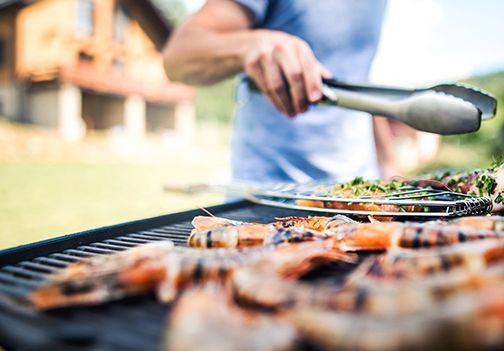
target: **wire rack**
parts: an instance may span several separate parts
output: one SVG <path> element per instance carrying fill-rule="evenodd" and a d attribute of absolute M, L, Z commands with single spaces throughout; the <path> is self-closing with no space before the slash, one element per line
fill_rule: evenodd
<path fill-rule="evenodd" d="M 489 213 L 492 209 L 492 202 L 489 197 L 472 195 L 437 189 L 408 186 L 399 188 L 392 193 L 369 196 L 363 196 L 352 198 L 338 196 L 334 197 L 329 196 L 321 188 L 333 186 L 335 184 L 315 182 L 302 184 L 282 183 L 269 185 L 268 188 L 248 188 L 247 197 L 251 201 L 265 205 L 293 209 L 342 214 L 405 217 L 452 217 L 472 215 L 481 215 Z M 376 211 L 345 208 L 345 205 L 366 204 L 393 205 L 396 211 Z M 309 200 L 319 202 L 319 207 L 299 205 L 299 200 Z M 334 208 L 335 203 L 339 203 L 339 208 Z"/>

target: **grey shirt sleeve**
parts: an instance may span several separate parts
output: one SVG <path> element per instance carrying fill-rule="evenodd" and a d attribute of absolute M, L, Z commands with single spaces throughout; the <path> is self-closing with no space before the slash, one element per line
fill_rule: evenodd
<path fill-rule="evenodd" d="M 233 0 L 237 3 L 241 5 L 252 13 L 254 20 L 254 26 L 256 26 L 264 21 L 266 16 L 268 7 L 270 0 Z"/>

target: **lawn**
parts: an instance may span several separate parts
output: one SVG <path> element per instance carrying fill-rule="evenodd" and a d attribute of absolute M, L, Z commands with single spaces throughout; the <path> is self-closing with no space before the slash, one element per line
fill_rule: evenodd
<path fill-rule="evenodd" d="M 181 146 L 161 151 L 163 141 L 158 139 L 148 141 L 126 155 L 118 150 L 117 142 L 110 142 L 110 137 L 100 135 L 91 137 L 81 144 L 64 144 L 46 131 L 31 127 L 15 126 L 0 123 L 0 221 L 0 249 L 97 227 L 219 203 L 223 201 L 223 196 L 219 194 L 186 195 L 162 192 L 163 184 L 168 183 L 203 182 L 224 177 L 228 172 L 228 157 L 225 131 L 216 132 L 211 128 L 205 128 L 199 133 L 212 134 L 205 138 L 198 136 L 203 142 L 194 147 Z"/>
<path fill-rule="evenodd" d="M 20 162 L 4 162 L 0 167 L 0 233 L 0 248 L 4 248 L 87 229 L 212 204 L 222 201 L 222 196 L 211 194 L 193 196 L 162 193 L 162 183 L 168 180 L 195 179 L 192 172 L 198 172 L 196 168 L 170 167 L 162 165 L 142 165 L 122 163 L 112 164 L 88 164 L 64 162 Z"/>

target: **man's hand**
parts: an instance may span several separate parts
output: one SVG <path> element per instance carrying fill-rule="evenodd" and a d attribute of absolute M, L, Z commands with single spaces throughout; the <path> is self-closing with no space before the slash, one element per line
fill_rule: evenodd
<path fill-rule="evenodd" d="M 171 80 L 194 84 L 211 84 L 240 72 L 245 71 L 262 91 L 280 111 L 291 117 L 305 111 L 310 103 L 317 102 L 321 97 L 322 78 L 331 76 L 316 59 L 309 45 L 300 38 L 279 31 L 251 29 L 253 25 L 253 18 L 251 13 L 235 1 L 208 0 L 201 9 L 177 29 L 170 39 L 164 51 L 165 70 Z"/>
<path fill-rule="evenodd" d="M 255 82 L 261 91 L 265 94 L 278 110 L 291 117 L 306 111 L 310 103 L 314 103 L 322 99 L 322 77 L 329 78 L 330 74 L 317 60 L 308 44 L 300 38 L 282 32 L 267 30 L 255 30 L 244 54 L 243 61 L 243 69 Z"/>

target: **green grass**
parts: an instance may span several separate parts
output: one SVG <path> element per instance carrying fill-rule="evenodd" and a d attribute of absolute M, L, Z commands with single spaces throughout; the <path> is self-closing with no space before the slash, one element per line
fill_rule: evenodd
<path fill-rule="evenodd" d="M 205 171 L 203 166 L 184 167 L 155 164 L 130 164 L 126 163 L 104 164 L 93 164 L 62 162 L 55 163 L 43 162 L 22 161 L 20 162 L 2 162 L 0 168 L 0 249 L 83 230 L 182 210 L 202 206 L 206 206 L 222 201 L 222 196 L 214 194 L 189 195 L 164 193 L 161 186 L 167 181 L 203 181 L 198 175 Z"/>

